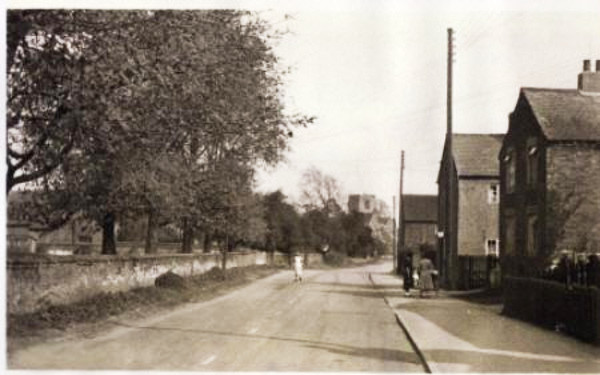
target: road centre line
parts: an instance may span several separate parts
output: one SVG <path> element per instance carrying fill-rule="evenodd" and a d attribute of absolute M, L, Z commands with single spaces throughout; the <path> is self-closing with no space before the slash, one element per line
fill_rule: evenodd
<path fill-rule="evenodd" d="M 214 361 L 217 357 L 216 355 L 213 355 L 209 357 L 202 362 L 202 365 L 207 365 Z"/>

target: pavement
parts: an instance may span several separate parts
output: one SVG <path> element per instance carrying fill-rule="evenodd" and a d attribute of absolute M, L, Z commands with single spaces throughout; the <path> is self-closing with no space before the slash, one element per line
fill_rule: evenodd
<path fill-rule="evenodd" d="M 370 274 L 371 280 L 383 294 L 387 304 L 395 311 L 396 319 L 406 333 L 414 348 L 425 364 L 427 371 L 434 373 L 459 372 L 482 372 L 504 373 L 508 372 L 529 373 L 600 373 L 600 347 L 585 343 L 562 333 L 537 326 L 501 315 L 502 305 L 486 305 L 465 301 L 448 292 L 440 291 L 437 296 L 419 298 L 418 291 L 413 290 L 410 297 L 405 297 L 401 279 L 390 272 L 373 270 Z"/>

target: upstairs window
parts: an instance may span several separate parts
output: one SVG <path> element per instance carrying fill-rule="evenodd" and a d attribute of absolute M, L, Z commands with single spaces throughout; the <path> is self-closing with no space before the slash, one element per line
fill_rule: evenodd
<path fill-rule="evenodd" d="M 503 159 L 503 161 L 505 164 L 505 177 L 506 189 L 507 193 L 511 193 L 515 191 L 516 181 L 516 156 L 513 150 L 509 149 Z"/>
<path fill-rule="evenodd" d="M 529 141 L 527 149 L 527 184 L 529 187 L 533 187 L 537 186 L 538 178 L 539 152 L 538 147 L 533 141 Z"/>
<path fill-rule="evenodd" d="M 499 202 L 499 185 L 497 184 L 492 184 L 489 186 L 488 195 L 488 204 L 498 204 Z"/>

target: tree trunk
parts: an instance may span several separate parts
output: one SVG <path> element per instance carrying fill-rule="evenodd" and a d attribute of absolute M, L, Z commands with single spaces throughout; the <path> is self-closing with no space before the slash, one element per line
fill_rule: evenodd
<path fill-rule="evenodd" d="M 222 246 L 222 270 L 226 270 L 227 260 L 227 256 L 229 244 L 229 237 L 227 234 L 225 241 L 225 246 Z"/>
<path fill-rule="evenodd" d="M 154 210 L 150 209 L 147 213 L 146 239 L 145 240 L 145 254 L 156 254 L 156 237 L 155 239 L 156 215 Z"/>
<path fill-rule="evenodd" d="M 109 212 L 105 214 L 102 225 L 103 231 L 102 243 L 102 247 L 101 254 L 106 255 L 116 255 L 117 253 L 116 249 L 115 232 L 115 216 L 113 212 Z"/>
<path fill-rule="evenodd" d="M 187 219 L 183 219 L 183 228 L 182 249 L 181 253 L 192 253 L 193 232 L 193 228 L 189 219 L 185 218 Z"/>
<path fill-rule="evenodd" d="M 204 253 L 209 253 L 212 240 L 212 237 L 209 231 L 206 231 L 204 235 L 204 239 L 203 250 Z"/>

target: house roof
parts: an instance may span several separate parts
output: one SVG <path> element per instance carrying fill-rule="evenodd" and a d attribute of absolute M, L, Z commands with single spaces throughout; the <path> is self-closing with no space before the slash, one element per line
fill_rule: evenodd
<path fill-rule="evenodd" d="M 411 221 L 428 222 L 437 222 L 437 211 L 438 203 L 436 195 L 402 195 L 403 218 L 405 222 Z"/>
<path fill-rule="evenodd" d="M 452 143 L 453 154 L 458 176 L 499 176 L 498 154 L 502 145 L 503 138 L 504 134 L 453 134 Z"/>
<path fill-rule="evenodd" d="M 521 95 L 525 97 L 531 108 L 541 128 L 548 140 L 565 141 L 600 141 L 600 95 L 582 94 L 577 90 L 531 88 L 521 88 Z"/>

